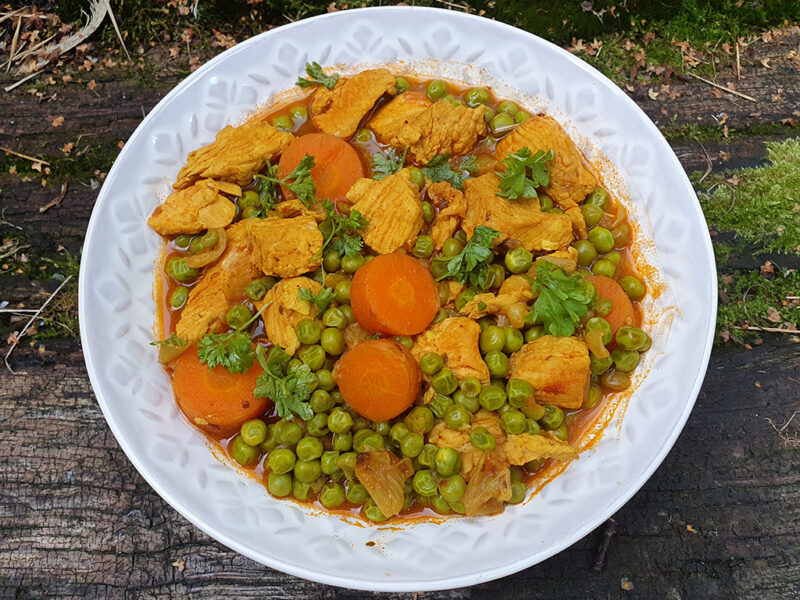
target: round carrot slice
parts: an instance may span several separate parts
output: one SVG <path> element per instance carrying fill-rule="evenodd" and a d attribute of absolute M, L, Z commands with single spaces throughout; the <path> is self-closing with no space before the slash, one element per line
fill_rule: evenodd
<path fill-rule="evenodd" d="M 261 416 L 266 410 L 270 401 L 264 398 L 255 398 L 253 394 L 257 378 L 263 371 L 256 362 L 245 374 L 231 374 L 220 365 L 212 370 L 198 359 L 197 346 L 192 346 L 185 351 L 176 362 L 173 378 L 174 389 L 179 408 L 194 425 L 211 433 L 224 435 L 233 432 L 239 428 L 243 422 Z"/>
<path fill-rule="evenodd" d="M 306 154 L 315 158 L 315 166 L 311 171 L 311 176 L 315 184 L 317 197 L 338 201 L 345 199 L 345 195 L 356 181 L 365 176 L 364 166 L 357 152 L 350 144 L 335 136 L 323 133 L 312 133 L 295 138 L 283 152 L 278 165 L 278 177 L 285 178 L 292 172 Z M 294 197 L 293 193 L 284 186 L 283 191 L 287 197 Z"/>
<path fill-rule="evenodd" d="M 635 311 L 629 298 L 623 289 L 614 279 L 603 276 L 589 276 L 585 278 L 595 286 L 601 299 L 606 298 L 612 300 L 612 308 L 610 313 L 603 317 L 609 324 L 614 335 L 621 326 L 635 326 L 637 321 Z"/>
<path fill-rule="evenodd" d="M 420 394 L 422 377 L 418 364 L 409 351 L 395 341 L 386 339 L 375 339 L 363 342 L 344 354 L 335 367 L 335 373 L 340 392 L 349 406 L 360 415 L 373 421 L 386 421 L 397 416 L 410 407 Z"/>
<path fill-rule="evenodd" d="M 402 254 L 379 255 L 367 263 L 356 272 L 351 284 L 351 304 L 355 318 L 361 327 L 372 333 L 382 333 L 396 335 L 414 335 L 424 330 L 434 318 L 440 306 L 437 286 L 430 272 L 412 257 Z"/>

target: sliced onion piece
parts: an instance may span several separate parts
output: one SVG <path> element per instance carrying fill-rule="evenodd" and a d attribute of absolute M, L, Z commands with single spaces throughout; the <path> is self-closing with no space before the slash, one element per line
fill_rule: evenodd
<path fill-rule="evenodd" d="M 584 333 L 584 339 L 589 349 L 596 358 L 607 358 L 610 354 L 602 340 L 603 336 L 603 331 L 599 329 L 592 329 Z"/>
<path fill-rule="evenodd" d="M 400 459 L 390 451 L 382 450 L 359 454 L 355 469 L 355 473 L 361 483 L 366 489 L 382 513 L 388 517 L 398 514 L 402 510 L 404 502 L 404 485 L 407 479 L 414 473 L 414 469 L 409 458 Z"/>

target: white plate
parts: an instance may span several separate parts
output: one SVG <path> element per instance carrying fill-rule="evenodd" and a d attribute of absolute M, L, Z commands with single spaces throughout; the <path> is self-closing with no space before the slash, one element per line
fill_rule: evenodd
<path fill-rule="evenodd" d="M 548 42 L 502 23 L 445 10 L 398 7 L 344 11 L 306 20 L 266 32 L 221 54 L 182 82 L 157 105 L 127 142 L 99 194 L 86 236 L 80 275 L 80 325 L 88 372 L 103 413 L 123 450 L 149 484 L 182 515 L 223 544 L 265 565 L 311 580 L 353 588 L 393 591 L 421 591 L 470 585 L 513 573 L 548 558 L 586 535 L 621 507 L 647 480 L 672 447 L 690 412 L 702 382 L 712 344 L 716 306 L 716 275 L 708 231 L 692 188 L 673 152 L 650 120 L 622 91 L 592 68 Z M 326 65 L 344 63 L 346 73 L 377 64 L 494 87 L 501 97 L 517 98 L 531 110 L 545 110 L 560 120 L 592 161 L 604 161 L 603 178 L 612 191 L 624 196 L 641 233 L 640 253 L 659 272 L 661 295 L 646 304 L 645 311 L 654 342 L 643 371 L 650 371 L 633 395 L 624 418 L 612 424 L 601 442 L 529 501 L 492 518 L 452 518 L 443 524 L 421 523 L 394 529 L 360 526 L 270 497 L 262 486 L 215 459 L 201 436 L 179 416 L 166 376 L 152 347 L 155 307 L 151 289 L 161 240 L 144 222 L 167 191 L 188 152 L 211 141 L 223 125 L 240 122 L 255 106 L 271 102 L 274 93 L 291 88 L 307 60 Z"/>

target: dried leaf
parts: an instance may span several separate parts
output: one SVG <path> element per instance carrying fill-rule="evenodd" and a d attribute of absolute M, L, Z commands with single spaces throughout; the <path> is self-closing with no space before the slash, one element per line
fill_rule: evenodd
<path fill-rule="evenodd" d="M 779 311 L 774 307 L 769 307 L 766 314 L 765 318 L 773 323 L 778 323 L 781 321 L 782 317 Z"/>
<path fill-rule="evenodd" d="M 51 123 L 51 126 L 55 128 L 60 127 L 63 125 L 64 121 L 65 120 L 63 116 L 58 116 L 53 119 Z"/>
<path fill-rule="evenodd" d="M 771 261 L 767 260 L 760 268 L 760 274 L 765 277 L 774 274 L 774 267 Z"/>
<path fill-rule="evenodd" d="M 94 91 L 98 86 L 98 85 L 93 78 L 87 85 L 87 86 L 90 91 Z"/>

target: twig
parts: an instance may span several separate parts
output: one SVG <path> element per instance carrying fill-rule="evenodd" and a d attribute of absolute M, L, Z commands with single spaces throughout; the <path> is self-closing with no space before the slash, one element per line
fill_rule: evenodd
<path fill-rule="evenodd" d="M 702 144 L 698 140 L 698 143 L 703 151 L 707 162 L 707 169 L 703 176 L 699 179 L 698 184 L 701 184 L 710 173 L 712 172 L 713 164 L 706 150 Z"/>
<path fill-rule="evenodd" d="M 686 74 L 695 78 L 705 83 L 728 93 L 735 95 L 744 99 L 752 102 L 757 103 L 757 99 L 743 93 L 733 90 L 690 72 Z"/>
<path fill-rule="evenodd" d="M 56 35 L 53 35 L 37 44 L 24 52 L 14 57 L 12 62 L 17 62 L 36 52 L 39 48 L 56 37 Z M 0 67 L 4 66 L 11 63 L 12 61 L 10 58 L 6 63 L 3 63 Z"/>
<path fill-rule="evenodd" d="M 4 147 L 0 146 L 0 151 L 28 160 L 32 162 L 37 162 L 43 165 L 50 166 L 49 162 L 27 155 L 20 153 Z"/>
<path fill-rule="evenodd" d="M 737 80 L 741 80 L 740 56 L 739 44 L 737 39 L 735 47 L 736 64 L 736 68 Z"/>
<path fill-rule="evenodd" d="M 444 0 L 434 0 L 437 2 L 444 5 L 461 10 L 462 12 L 471 13 L 471 9 L 469 6 L 462 4 L 458 4 Z"/>
<path fill-rule="evenodd" d="M 61 191 L 59 196 L 48 203 L 44 205 L 39 208 L 39 212 L 43 213 L 55 206 L 60 206 L 67 193 L 67 183 L 63 182 L 61 187 Z"/>
<path fill-rule="evenodd" d="M 10 50 L 9 61 L 6 70 L 7 73 L 10 70 L 11 62 L 14 58 L 16 51 L 17 44 L 22 21 L 22 17 L 21 16 L 17 18 L 17 23 L 14 35 L 12 41 Z"/>
<path fill-rule="evenodd" d="M 111 7 L 109 2 L 106 2 L 107 13 L 112 23 L 114 29 L 120 42 L 127 57 L 128 61 L 132 60 L 130 55 L 127 49 L 117 23 Z"/>
<path fill-rule="evenodd" d="M 765 419 L 770 425 L 787 447 L 795 448 L 800 447 L 800 436 L 796 435 L 790 435 L 785 432 L 786 430 L 793 421 L 795 417 L 800 411 L 795 411 L 786 422 L 779 429 L 769 417 Z"/>
<path fill-rule="evenodd" d="M 0 23 L 1 23 L 15 16 L 29 17 L 34 15 L 17 15 L 28 7 L 24 7 L 5 14 L 0 18 Z"/>
<path fill-rule="evenodd" d="M 800 334 L 800 330 L 794 329 L 773 328 L 769 327 L 751 326 L 733 326 L 732 329 L 751 331 L 760 331 L 774 333 Z"/>
<path fill-rule="evenodd" d="M 10 372 L 15 375 L 24 375 L 28 373 L 24 372 L 15 372 L 11 367 L 8 360 L 13 351 L 19 343 L 21 338 L 47 306 L 67 283 L 71 280 L 72 275 L 68 275 L 64 280 L 40 307 L 37 311 L 29 320 L 18 335 L 14 336 L 14 338 L 11 342 L 11 346 L 5 356 L 4 361 L 5 365 Z"/>
<path fill-rule="evenodd" d="M 4 246 L 4 248 L 10 248 L 0 255 L 0 260 L 11 257 L 18 252 L 25 249 L 31 247 L 28 245 L 20 245 L 13 243 L 8 246 Z"/>
<path fill-rule="evenodd" d="M 800 300 L 800 296 L 786 296 L 785 299 L 788 300 Z"/>
<path fill-rule="evenodd" d="M 593 568 L 594 572 L 602 572 L 606 566 L 607 560 L 607 555 L 611 540 L 616 533 L 617 523 L 614 518 L 609 518 L 606 525 L 600 545 L 597 552 Z"/>
<path fill-rule="evenodd" d="M 10 85 L 5 87 L 4 90 L 5 92 L 9 92 L 21 85 L 27 81 L 39 75 L 43 71 L 34 71 L 25 77 Z"/>
<path fill-rule="evenodd" d="M 4 207 L 0 213 L 0 225 L 6 225 L 13 228 L 18 230 L 22 232 L 23 228 L 8 221 L 5 216 L 5 209 Z"/>

